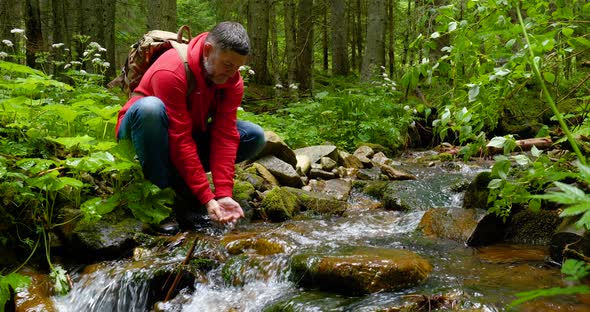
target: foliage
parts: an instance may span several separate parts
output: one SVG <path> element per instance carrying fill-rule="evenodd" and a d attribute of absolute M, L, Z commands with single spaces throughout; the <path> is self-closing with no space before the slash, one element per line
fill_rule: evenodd
<path fill-rule="evenodd" d="M 383 81 L 377 85 L 367 86 L 363 90 L 357 87 L 345 88 L 338 88 L 338 78 L 331 80 L 333 89 L 326 89 L 316 94 L 312 99 L 296 102 L 274 112 L 256 115 L 242 111 L 238 117 L 259 123 L 263 128 L 274 131 L 284 139 L 286 143 L 295 148 L 313 144 L 322 144 L 329 142 L 345 149 L 354 150 L 358 144 L 365 142 L 378 143 L 394 149 L 404 146 L 408 127 L 412 125 L 415 118 L 415 111 L 409 107 L 398 102 L 400 95 L 395 88 L 395 84 L 385 74 Z"/>
<path fill-rule="evenodd" d="M 0 275 L 0 312 L 4 312 L 6 303 L 10 298 L 10 289 L 16 290 L 27 286 L 30 282 L 30 278 L 16 273 L 11 273 L 5 276 Z"/>
<path fill-rule="evenodd" d="M 550 183 L 574 176 L 574 174 L 570 172 L 564 159 L 560 159 L 556 162 L 552 161 L 550 157 L 541 151 L 533 147 L 531 154 L 532 160 L 524 154 L 509 157 L 503 156 L 497 156 L 491 174 L 492 179 L 488 185 L 490 192 L 488 197 L 488 201 L 492 206 L 489 211 L 506 220 L 510 215 L 512 208 L 516 205 L 525 205 L 534 211 L 538 211 L 542 205 L 539 196 L 532 196 L 545 190 Z"/>
<path fill-rule="evenodd" d="M 546 289 L 539 289 L 515 294 L 520 298 L 515 300 L 509 305 L 512 307 L 516 306 L 525 302 L 541 297 L 561 295 L 569 295 L 590 293 L 590 287 L 586 285 L 573 285 L 575 286 L 561 287 L 557 287 Z M 561 272 L 566 275 L 566 280 L 573 281 L 579 281 L 590 273 L 590 265 L 582 261 L 571 259 L 567 259 L 563 264 Z"/>

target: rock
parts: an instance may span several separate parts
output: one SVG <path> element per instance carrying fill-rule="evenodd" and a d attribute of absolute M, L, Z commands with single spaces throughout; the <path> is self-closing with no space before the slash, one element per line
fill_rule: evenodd
<path fill-rule="evenodd" d="M 337 162 L 332 159 L 328 157 L 321 157 L 320 160 L 320 164 L 322 165 L 322 169 L 326 171 L 330 171 L 336 167 L 337 166 Z"/>
<path fill-rule="evenodd" d="M 296 169 L 297 173 L 301 176 L 307 175 L 307 174 L 311 168 L 311 159 L 306 155 L 298 155 L 296 156 L 297 160 Z"/>
<path fill-rule="evenodd" d="M 491 172 L 480 172 L 475 178 L 468 186 L 464 196 L 463 207 L 467 209 L 472 208 L 480 208 L 485 209 L 490 207 L 487 201 L 489 193 L 488 185 L 491 180 Z"/>
<path fill-rule="evenodd" d="M 314 192 L 323 193 L 332 196 L 336 199 L 342 201 L 347 201 L 352 189 L 352 181 L 348 180 L 340 179 L 332 179 L 327 181 L 319 180 L 311 180 L 309 184 L 308 183 L 309 189 L 307 190 Z"/>
<path fill-rule="evenodd" d="M 359 169 L 357 173 L 357 178 L 361 180 L 380 180 L 381 178 L 381 172 L 380 168 L 373 167 L 375 168 L 363 169 Z"/>
<path fill-rule="evenodd" d="M 373 163 L 375 163 L 381 165 L 391 165 L 392 161 L 392 160 L 387 157 L 383 152 L 377 152 L 379 153 L 375 153 L 371 159 Z"/>
<path fill-rule="evenodd" d="M 142 232 L 144 225 L 142 222 L 127 214 L 125 209 L 116 209 L 116 210 L 104 216 L 100 220 L 91 223 L 82 221 L 77 223 L 72 233 L 72 238 L 68 245 L 73 255 L 78 256 L 87 261 L 121 259 L 119 258 L 131 256 L 133 248 L 137 245 L 133 235 Z"/>
<path fill-rule="evenodd" d="M 272 187 L 280 186 L 279 182 L 276 178 L 270 171 L 260 164 L 254 162 L 253 166 L 263 179 Z M 262 190 L 257 188 L 257 189 L 263 192 L 266 190 Z"/>
<path fill-rule="evenodd" d="M 296 195 L 281 187 L 275 187 L 266 194 L 261 203 L 261 212 L 262 216 L 272 221 L 282 221 L 290 219 L 300 210 L 300 204 Z"/>
<path fill-rule="evenodd" d="M 562 220 L 559 216 L 558 211 L 553 211 L 541 210 L 537 212 L 532 211 L 529 209 L 522 209 L 522 210 L 512 214 L 508 222 L 506 230 L 505 240 L 512 243 L 536 245 L 547 245 L 556 231 Z"/>
<path fill-rule="evenodd" d="M 309 178 L 314 179 L 320 179 L 327 180 L 334 179 L 337 177 L 335 173 L 326 171 L 319 169 L 311 169 L 309 173 Z"/>
<path fill-rule="evenodd" d="M 293 167 L 295 167 L 297 163 L 295 152 L 289 148 L 289 146 L 275 133 L 271 131 L 265 131 L 265 137 L 266 143 L 262 151 L 258 155 L 257 157 L 260 158 L 271 155 L 276 157 L 289 164 Z"/>
<path fill-rule="evenodd" d="M 575 217 L 568 217 L 563 220 L 551 238 L 549 246 L 549 251 L 551 259 L 559 263 L 560 263 L 566 258 L 576 258 L 575 253 L 590 255 L 590 234 L 583 228 L 578 228 L 575 223 L 578 219 Z"/>
<path fill-rule="evenodd" d="M 371 158 L 375 153 L 375 151 L 370 147 L 366 145 L 361 145 L 363 146 L 358 147 L 353 154 L 355 156 L 359 158 Z"/>
<path fill-rule="evenodd" d="M 259 172 L 254 165 L 244 171 L 240 172 L 236 174 L 237 180 L 249 183 L 253 186 L 255 190 L 264 191 L 268 189 L 272 188 L 272 184 L 259 175 L 258 176 Z M 268 173 L 269 175 L 273 175 L 269 172 Z M 264 168 L 261 165 L 260 167 Z"/>
<path fill-rule="evenodd" d="M 469 238 L 466 242 L 468 246 L 481 246 L 488 245 L 499 242 L 503 240 L 506 226 L 504 222 L 498 217 L 494 214 L 487 214 L 478 222 L 477 226 Z"/>
<path fill-rule="evenodd" d="M 317 145 L 315 146 L 311 146 L 298 149 L 294 151 L 296 155 L 307 155 L 310 159 L 312 164 L 317 163 L 321 157 L 325 156 L 333 159 L 334 160 L 338 160 L 338 154 L 337 147 L 333 145 Z"/>
<path fill-rule="evenodd" d="M 349 168 L 361 169 L 364 167 L 362 162 L 355 156 L 348 153 L 344 151 L 339 151 L 339 164 L 344 167 Z"/>
<path fill-rule="evenodd" d="M 56 311 L 51 298 L 52 294 L 51 286 L 52 282 L 49 276 L 47 275 L 36 272 L 31 268 L 25 267 L 23 270 L 19 271 L 19 274 L 29 277 L 31 282 L 26 288 L 21 289 L 14 294 L 14 311 L 22 312 L 31 311 L 38 311 L 51 312 Z M 11 296 L 8 292 L 6 295 Z"/>
<path fill-rule="evenodd" d="M 457 177 L 441 175 L 435 179 L 406 180 L 389 182 L 386 188 L 382 199 L 385 209 L 403 211 L 426 210 L 430 208 L 441 207 L 448 207 L 452 202 L 451 194 L 442 191 L 443 187 L 448 187 L 448 184 L 453 183 L 452 179 Z"/>
<path fill-rule="evenodd" d="M 416 254 L 407 250 L 364 247 L 346 247 L 327 254 L 323 252 L 314 252 L 300 253 L 293 256 L 291 260 L 291 268 L 294 280 L 304 287 L 318 287 L 325 290 L 341 292 L 347 294 L 361 294 L 402 289 L 414 286 L 423 282 L 432 270 L 431 264 Z"/>
<path fill-rule="evenodd" d="M 446 208 L 430 208 L 423 216 L 417 229 L 422 231 L 425 235 L 436 238 L 449 239 L 461 242 L 467 242 L 474 232 L 479 222 L 487 215 L 487 211 L 480 209 Z"/>
<path fill-rule="evenodd" d="M 302 210 L 306 210 L 317 214 L 328 215 L 342 215 L 346 211 L 348 206 L 346 202 L 338 200 L 332 196 L 322 193 L 310 192 L 300 189 L 285 187 L 283 189 L 296 196 L 298 202 Z"/>
<path fill-rule="evenodd" d="M 342 166 L 338 166 L 340 167 L 336 168 L 337 173 L 336 175 L 341 178 L 357 179 L 358 170 L 360 169 L 352 168 L 347 168 Z"/>
<path fill-rule="evenodd" d="M 303 184 L 300 177 L 294 168 L 294 167 L 287 163 L 274 156 L 266 156 L 262 158 L 257 160 L 257 163 L 261 165 L 267 169 L 282 185 L 295 187 L 299 187 L 303 186 Z"/>
<path fill-rule="evenodd" d="M 264 256 L 282 253 L 285 251 L 285 247 L 278 240 L 260 236 L 257 233 L 249 232 L 232 234 L 224 236 L 220 243 L 227 249 L 228 253 L 234 255 L 252 251 L 256 252 L 256 254 Z"/>
<path fill-rule="evenodd" d="M 252 184 L 248 182 L 236 180 L 234 183 L 233 189 L 233 193 L 232 198 L 237 201 L 246 201 L 250 200 L 255 196 L 256 192 L 256 190 Z"/>
<path fill-rule="evenodd" d="M 388 165 L 383 164 L 378 166 L 380 167 L 382 173 L 392 180 L 414 180 L 417 178 L 413 174 L 402 171 L 394 168 Z"/>

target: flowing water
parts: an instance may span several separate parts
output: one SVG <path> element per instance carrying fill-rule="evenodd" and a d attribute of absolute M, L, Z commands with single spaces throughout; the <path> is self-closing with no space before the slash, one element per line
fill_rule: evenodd
<path fill-rule="evenodd" d="M 517 292 L 563 285 L 559 270 L 546 262 L 547 251 L 542 247 L 497 245 L 475 249 L 458 242 L 424 237 L 416 229 L 427 206 L 408 213 L 366 208 L 375 203 L 355 191 L 350 200 L 351 210 L 345 217 L 314 217 L 274 224 L 264 223 L 243 224 L 222 233 L 211 233 L 212 237 L 250 233 L 255 237 L 263 237 L 280 245 L 283 251 L 265 256 L 252 251 L 226 257 L 225 264 L 210 271 L 191 288 L 185 288 L 171 302 L 156 304 L 158 311 L 264 311 L 272 306 L 280 307 L 272 311 L 390 311 L 423 296 L 443 296 L 454 299 L 454 311 L 505 311 Z M 429 261 L 434 269 L 425 283 L 405 290 L 356 296 L 348 296 L 300 287 L 290 279 L 289 258 L 295 252 L 306 250 L 327 251 L 346 246 L 365 246 L 411 250 Z M 128 260 L 103 263 L 74 276 L 74 289 L 65 297 L 53 297 L 57 311 L 153 311 L 154 305 L 148 300 L 149 276 L 164 268 L 177 265 L 184 258 L 181 253 L 164 254 L 145 255 L 139 260 Z M 449 181 L 458 176 L 472 178 L 477 170 L 462 167 L 449 170 L 426 168 L 412 170 L 419 178 L 413 182 L 415 192 L 432 192 L 432 205 L 444 207 L 461 207 L 461 194 L 452 192 Z M 558 308 L 564 311 L 577 311 L 576 297 L 561 297 L 547 301 L 538 307 L 520 307 L 519 310 L 534 311 L 551 311 Z M 198 245 L 196 253 L 205 251 L 208 245 Z M 227 283 L 228 271 L 234 283 Z"/>

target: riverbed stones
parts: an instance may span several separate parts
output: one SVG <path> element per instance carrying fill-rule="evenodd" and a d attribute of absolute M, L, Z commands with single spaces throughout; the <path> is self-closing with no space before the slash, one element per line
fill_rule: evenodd
<path fill-rule="evenodd" d="M 296 195 L 282 187 L 275 187 L 266 194 L 261 203 L 261 207 L 260 208 L 262 216 L 276 222 L 284 221 L 292 218 L 300 209 L 300 204 Z"/>
<path fill-rule="evenodd" d="M 295 196 L 296 196 L 298 203 L 302 210 L 306 210 L 315 214 L 326 215 L 334 215 L 339 216 L 344 214 L 348 206 L 347 202 L 336 199 L 335 197 L 327 194 L 307 191 L 300 189 L 288 187 L 282 188 Z"/>
<path fill-rule="evenodd" d="M 302 176 L 307 174 L 311 168 L 311 159 L 306 155 L 297 155 L 296 157 L 297 161 L 296 168 L 297 173 Z"/>
<path fill-rule="evenodd" d="M 303 183 L 298 173 L 296 172 L 295 167 L 284 161 L 275 156 L 269 155 L 257 160 L 257 162 L 268 170 L 283 186 L 302 187 Z"/>
<path fill-rule="evenodd" d="M 487 215 L 487 211 L 480 209 L 446 208 L 430 208 L 423 216 L 417 229 L 421 231 L 426 235 L 435 238 L 449 239 L 461 242 L 467 242 L 476 229 L 479 222 Z"/>
<path fill-rule="evenodd" d="M 481 208 L 483 209 L 488 208 L 488 203 L 487 201 L 489 193 L 488 184 L 492 180 L 491 176 L 491 172 L 486 171 L 478 174 L 472 182 L 468 186 L 464 196 L 463 207 L 467 209 L 472 208 Z"/>
<path fill-rule="evenodd" d="M 347 168 L 362 169 L 363 167 L 363 163 L 355 156 L 345 151 L 339 151 L 339 164 Z"/>
<path fill-rule="evenodd" d="M 274 238 L 268 237 L 252 232 L 246 232 L 244 233 L 239 233 L 227 235 L 221 240 L 221 244 L 227 249 L 228 253 L 233 255 L 252 252 L 262 256 L 271 255 L 285 252 L 284 242 L 281 242 Z"/>
<path fill-rule="evenodd" d="M 269 185 L 272 188 L 280 185 L 280 183 L 274 175 L 267 169 L 262 165 L 257 163 L 254 163 L 251 167 L 255 168 L 258 173 L 264 179 L 265 183 Z M 257 190 L 261 190 L 259 189 L 257 188 Z"/>
<path fill-rule="evenodd" d="M 294 151 L 296 155 L 307 155 L 310 159 L 312 164 L 317 163 L 321 157 L 329 157 L 334 160 L 338 160 L 338 151 L 336 146 L 332 145 L 317 145 L 296 149 Z"/>
<path fill-rule="evenodd" d="M 417 285 L 425 281 L 432 270 L 431 264 L 426 260 L 410 250 L 364 247 L 345 247 L 338 250 L 327 252 L 305 252 L 294 255 L 291 259 L 292 278 L 304 287 L 318 287 L 325 290 L 349 294 L 361 294 L 402 289 Z"/>
<path fill-rule="evenodd" d="M 258 155 L 259 158 L 270 155 L 272 155 L 278 158 L 294 167 L 296 166 L 297 162 L 296 156 L 294 152 L 277 134 L 272 131 L 265 131 L 265 139 L 266 143 L 262 151 Z"/>
<path fill-rule="evenodd" d="M 336 200 L 345 201 L 349 198 L 350 193 L 352 189 L 352 180 L 342 179 L 320 180 L 313 179 L 309 181 L 308 186 L 310 191 L 322 193 L 333 196 Z"/>

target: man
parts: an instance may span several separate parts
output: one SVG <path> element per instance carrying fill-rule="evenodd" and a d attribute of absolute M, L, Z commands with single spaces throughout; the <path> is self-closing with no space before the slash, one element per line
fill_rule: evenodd
<path fill-rule="evenodd" d="M 211 220 L 223 223 L 232 223 L 244 216 L 242 207 L 232 198 L 234 163 L 254 157 L 264 146 L 264 132 L 260 127 L 252 123 L 237 120 L 237 109 L 243 97 L 243 81 L 238 69 L 246 63 L 250 48 L 248 35 L 241 24 L 233 22 L 222 22 L 214 27 L 210 32 L 201 34 L 191 40 L 188 46 L 188 64 L 196 82 L 196 86 L 187 99 L 188 85 L 184 65 L 176 49 L 171 49 L 162 54 L 147 71 L 135 91 L 140 96 L 133 96 L 120 111 L 116 130 L 118 140 L 130 139 L 134 146 L 146 178 L 161 188 L 178 185 L 174 177 L 176 172 L 198 201 L 205 206 Z M 212 191 L 206 174 L 210 169 L 214 187 Z"/>

